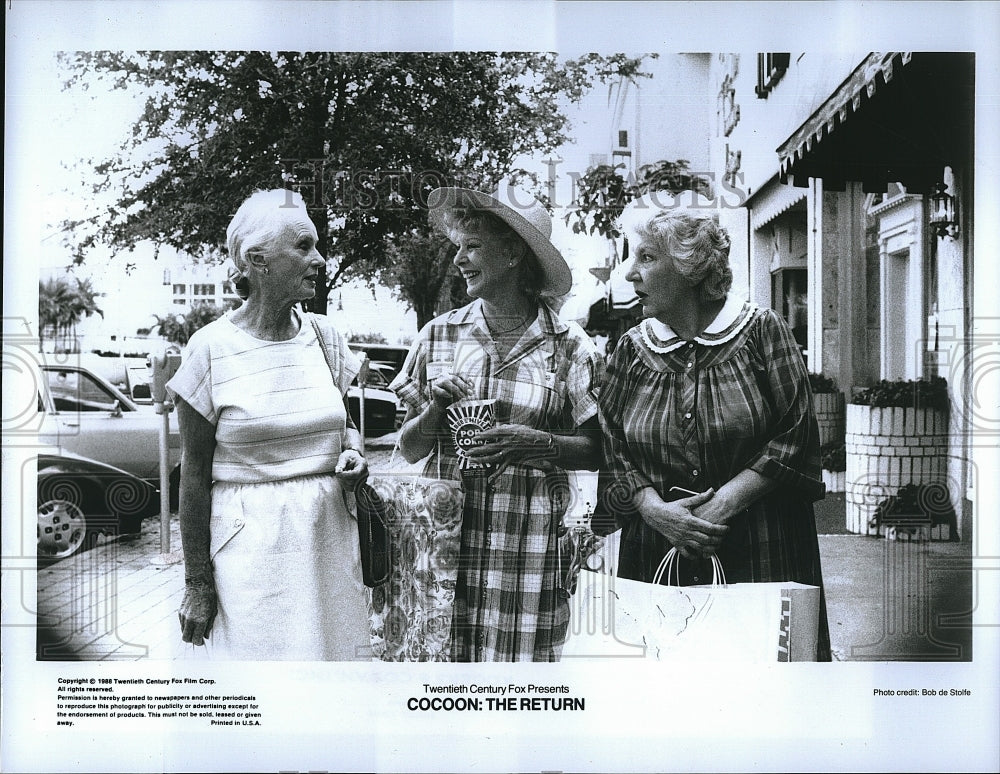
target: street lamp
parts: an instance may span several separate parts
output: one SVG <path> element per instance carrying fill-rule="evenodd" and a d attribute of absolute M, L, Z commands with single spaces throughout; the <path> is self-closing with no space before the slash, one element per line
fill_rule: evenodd
<path fill-rule="evenodd" d="M 938 238 L 946 236 L 954 238 L 958 235 L 958 225 L 956 213 L 956 202 L 955 197 L 947 193 L 947 187 L 944 182 L 935 183 L 935 192 L 930 198 L 929 226 L 933 234 Z"/>

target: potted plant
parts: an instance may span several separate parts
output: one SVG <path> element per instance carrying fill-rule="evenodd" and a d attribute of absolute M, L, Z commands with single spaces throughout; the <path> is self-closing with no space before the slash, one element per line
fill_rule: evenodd
<path fill-rule="evenodd" d="M 810 373 L 809 377 L 819 432 L 821 446 L 830 446 L 843 443 L 845 430 L 845 396 L 837 387 L 836 380 L 823 374 Z"/>
<path fill-rule="evenodd" d="M 884 534 L 887 539 L 895 539 L 900 536 L 911 538 L 922 534 L 925 529 L 947 526 L 949 541 L 957 541 L 957 520 L 946 485 L 939 483 L 915 484 L 909 483 L 901 487 L 896 494 L 887 498 L 879 503 L 869 525 L 877 529 L 884 529 Z"/>
<path fill-rule="evenodd" d="M 822 478 L 825 485 L 827 493 L 841 493 L 845 491 L 846 451 L 845 442 L 827 444 L 821 447 Z"/>
<path fill-rule="evenodd" d="M 946 462 L 948 446 L 948 396 L 946 381 L 938 376 L 930 379 L 882 381 L 857 393 L 851 400 L 846 412 L 846 526 L 849 531 L 865 535 L 878 533 L 878 525 L 872 514 L 881 502 L 897 494 L 903 486 L 940 483 L 946 480 Z"/>

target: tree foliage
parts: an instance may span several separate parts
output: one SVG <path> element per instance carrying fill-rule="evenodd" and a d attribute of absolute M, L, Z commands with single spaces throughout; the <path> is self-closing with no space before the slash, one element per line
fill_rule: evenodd
<path fill-rule="evenodd" d="M 568 139 L 569 126 L 562 106 L 579 101 L 596 82 L 642 77 L 642 57 L 588 55 L 561 62 L 555 54 L 522 52 L 366 53 L 227 51 L 66 52 L 59 57 L 68 73 L 66 88 L 85 88 L 96 78 L 146 95 L 143 111 L 115 156 L 92 165 L 99 177 L 91 194 L 113 194 L 114 205 L 92 216 L 64 224 L 71 237 L 74 260 L 82 262 L 92 247 L 103 243 L 117 253 L 147 240 L 199 256 L 221 257 L 225 228 L 238 203 L 256 188 L 297 187 L 306 198 L 319 233 L 319 247 L 332 268 L 313 306 L 325 312 L 328 290 L 349 274 L 371 278 L 384 268 L 399 239 L 426 230 L 425 196 L 436 186 L 457 183 L 488 189 L 508 173 L 519 155 L 551 151 Z M 399 289 L 411 304 L 422 307 L 425 302 L 400 285 Z"/>
<path fill-rule="evenodd" d="M 78 351 L 78 341 L 76 335 L 76 327 L 83 318 L 97 314 L 103 318 L 103 310 L 98 307 L 97 300 L 102 294 L 97 292 L 93 287 L 90 279 L 76 279 L 74 284 L 64 277 L 52 277 L 39 283 L 39 347 L 44 351 L 45 334 L 49 332 L 56 351 Z"/>
<path fill-rule="evenodd" d="M 684 190 L 691 190 L 710 196 L 711 190 L 708 180 L 690 173 L 689 161 L 683 159 L 674 161 L 663 160 L 640 167 L 634 177 L 625 177 L 618 171 L 625 168 L 625 164 L 592 166 L 577 182 L 576 197 L 573 205 L 565 217 L 566 223 L 571 225 L 574 233 L 599 234 L 609 239 L 615 239 L 620 236 L 616 223 L 626 205 L 631 201 L 649 192 L 662 191 L 674 193 Z"/>
<path fill-rule="evenodd" d="M 452 261 L 455 249 L 447 237 L 438 233 L 415 230 L 399 237 L 390 248 L 389 256 L 383 276 L 402 298 L 408 301 L 416 313 L 418 329 L 422 328 L 442 308 L 451 308 L 455 306 L 450 279 L 456 273 Z"/>
<path fill-rule="evenodd" d="M 157 323 L 158 334 L 169 342 L 185 346 L 195 332 L 209 323 L 217 319 L 227 311 L 228 307 L 209 303 L 198 303 L 185 314 L 169 313 L 163 316 L 154 315 Z"/>

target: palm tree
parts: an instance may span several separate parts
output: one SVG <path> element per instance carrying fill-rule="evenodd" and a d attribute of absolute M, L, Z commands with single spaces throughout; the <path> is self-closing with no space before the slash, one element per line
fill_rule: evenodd
<path fill-rule="evenodd" d="M 88 277 L 87 279 L 77 279 L 77 286 L 72 295 L 69 315 L 71 319 L 71 326 L 74 342 L 74 350 L 79 352 L 79 345 L 76 333 L 76 326 L 79 321 L 96 313 L 103 319 L 103 310 L 97 306 L 96 299 L 105 294 L 97 292 L 93 287 L 91 281 Z"/>
<path fill-rule="evenodd" d="M 103 294 L 96 292 L 89 279 L 81 280 L 77 278 L 75 287 L 64 277 L 52 277 L 39 283 L 39 346 L 43 350 L 46 332 L 50 332 L 53 346 L 58 349 L 61 341 L 62 349 L 69 350 L 69 335 L 73 335 L 73 351 L 78 351 L 78 340 L 76 334 L 76 327 L 80 320 L 95 313 L 103 317 L 103 311 L 97 306 L 96 299 Z"/>
<path fill-rule="evenodd" d="M 59 334 L 61 326 L 61 319 L 63 312 L 68 306 L 71 290 L 69 285 L 64 277 L 52 277 L 39 283 L 39 349 L 44 352 L 44 343 L 46 332 L 50 332 L 54 345 Z"/>

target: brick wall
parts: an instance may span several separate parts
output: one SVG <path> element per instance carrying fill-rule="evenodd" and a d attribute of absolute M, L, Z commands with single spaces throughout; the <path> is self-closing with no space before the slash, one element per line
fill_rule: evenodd
<path fill-rule="evenodd" d="M 878 408 L 850 404 L 846 408 L 846 449 L 847 453 L 846 486 L 846 529 L 859 534 L 876 534 L 877 529 L 868 525 L 880 501 L 897 493 L 900 487 L 907 484 L 947 483 L 948 419 L 944 412 L 928 409 Z"/>

